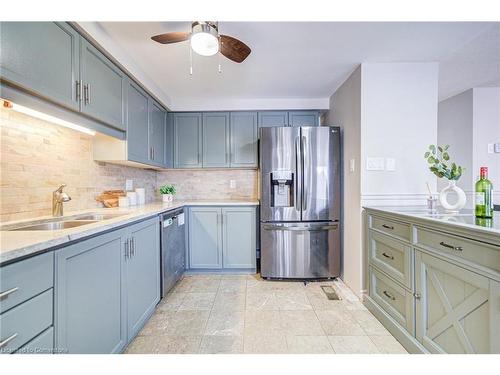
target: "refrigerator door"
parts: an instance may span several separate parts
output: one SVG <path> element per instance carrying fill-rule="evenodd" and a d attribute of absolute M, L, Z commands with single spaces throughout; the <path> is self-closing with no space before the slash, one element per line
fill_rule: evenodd
<path fill-rule="evenodd" d="M 303 188 L 301 205 L 302 213 L 301 221 L 331 221 L 340 219 L 340 169 L 341 165 L 340 148 L 340 129 L 337 127 L 328 127 L 301 127 L 301 141 L 303 173 Z"/>
<path fill-rule="evenodd" d="M 339 223 L 331 222 L 319 222 L 315 223 L 261 223 L 261 273 L 264 278 L 296 278 L 301 279 L 338 277 L 340 273 L 340 230 Z"/>
<path fill-rule="evenodd" d="M 301 221 L 301 185 L 302 181 L 301 168 L 299 168 L 300 154 L 300 128 L 283 127 L 260 128 L 260 164 L 261 196 L 260 213 L 261 221 L 269 222 L 276 221 Z"/>

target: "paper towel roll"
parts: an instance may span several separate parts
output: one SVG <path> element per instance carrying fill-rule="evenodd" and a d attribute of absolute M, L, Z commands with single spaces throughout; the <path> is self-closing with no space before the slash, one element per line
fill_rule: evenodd
<path fill-rule="evenodd" d="M 143 188 L 136 188 L 135 191 L 137 195 L 137 204 L 141 205 L 145 204 L 145 189 Z"/>

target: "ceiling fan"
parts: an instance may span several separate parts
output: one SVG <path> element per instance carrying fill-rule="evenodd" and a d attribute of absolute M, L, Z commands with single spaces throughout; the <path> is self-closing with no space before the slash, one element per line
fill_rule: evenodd
<path fill-rule="evenodd" d="M 191 25 L 191 32 L 171 32 L 152 36 L 151 39 L 162 44 L 168 44 L 180 42 L 190 39 L 192 49 L 197 53 L 204 56 L 211 56 L 219 52 L 232 61 L 239 63 L 243 62 L 252 51 L 245 43 L 237 39 L 227 35 L 222 35 L 218 33 L 218 22 L 206 21 L 194 21 Z"/>

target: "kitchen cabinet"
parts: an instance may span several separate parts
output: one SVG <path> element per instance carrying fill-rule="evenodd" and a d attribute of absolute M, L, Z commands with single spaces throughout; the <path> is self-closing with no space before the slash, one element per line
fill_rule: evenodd
<path fill-rule="evenodd" d="M 288 112 L 284 111 L 266 111 L 262 112 L 258 112 L 258 128 L 265 127 L 279 127 L 288 126 Z"/>
<path fill-rule="evenodd" d="M 257 168 L 258 164 L 257 116 L 257 112 L 231 112 L 230 131 L 230 167 L 246 167 Z"/>
<path fill-rule="evenodd" d="M 126 130 L 125 121 L 125 91 L 126 75 L 115 65 L 98 50 L 84 39 L 81 39 L 80 75 L 83 97 L 81 108 L 82 112 L 97 119 L 122 130 Z"/>
<path fill-rule="evenodd" d="M 159 225 L 158 218 L 154 218 L 71 245 L 56 251 L 55 318 L 56 340 L 55 347 L 70 353 L 120 353 L 136 334 L 152 313 L 160 297 L 159 292 L 160 272 Z"/>
<path fill-rule="evenodd" d="M 159 239 L 159 226 L 157 220 L 149 220 L 131 227 L 125 241 L 125 269 L 126 279 L 125 283 L 126 287 L 127 335 L 129 340 L 133 338 L 139 331 L 153 312 L 156 305 L 159 301 L 160 291 L 160 262 Z"/>
<path fill-rule="evenodd" d="M 165 138 L 166 116 L 165 112 L 161 106 L 150 98 L 149 101 L 149 127 L 148 131 L 150 150 L 151 155 L 150 158 L 151 163 L 161 167 L 165 166 Z"/>
<path fill-rule="evenodd" d="M 149 117 L 148 108 L 148 96 L 138 85 L 131 81 L 129 81 L 127 87 L 128 106 L 127 107 L 127 145 L 128 159 L 136 162 L 148 164 L 151 154 L 149 146 L 149 130 L 148 121 Z"/>
<path fill-rule="evenodd" d="M 174 113 L 173 116 L 174 138 L 174 168 L 202 168 L 202 113 Z"/>
<path fill-rule="evenodd" d="M 455 353 L 459 354 L 476 353 L 500 353 L 500 282 L 493 280 L 421 251 L 416 251 L 416 292 L 418 296 L 416 308 L 416 336 L 426 349 L 433 353 Z"/>
<path fill-rule="evenodd" d="M 230 140 L 229 136 L 230 132 L 230 117 L 228 112 L 207 112 L 202 115 L 203 155 L 202 160 L 203 168 L 218 167 L 228 167 L 230 164 Z"/>
<path fill-rule="evenodd" d="M 319 126 L 319 113 L 316 111 L 290 111 L 288 114 L 288 125 L 293 127 L 310 126 Z"/>
<path fill-rule="evenodd" d="M 0 66 L 0 74 L 2 78 L 13 84 L 35 93 L 40 96 L 74 110 L 78 112 L 80 103 L 77 97 L 77 83 L 79 79 L 80 55 L 80 36 L 75 30 L 65 23 L 61 22 L 1 22 L 0 43 L 1 47 Z"/>
<path fill-rule="evenodd" d="M 165 139 L 164 143 L 165 155 L 164 163 L 165 168 L 174 168 L 174 136 L 173 119 L 173 115 L 170 111 L 166 115 Z"/>
<path fill-rule="evenodd" d="M 255 207 L 190 207 L 189 212 L 189 269 L 255 269 L 256 257 L 256 216 Z"/>

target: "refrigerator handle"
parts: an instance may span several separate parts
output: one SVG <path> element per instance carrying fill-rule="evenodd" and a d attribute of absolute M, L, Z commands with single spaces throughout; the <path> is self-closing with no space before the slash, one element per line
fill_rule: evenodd
<path fill-rule="evenodd" d="M 301 159 L 301 183 L 302 187 L 301 191 L 302 199 L 301 207 L 302 211 L 306 211 L 307 207 L 306 202 L 307 202 L 306 198 L 308 195 L 308 191 L 306 187 L 306 184 L 304 180 L 304 175 L 306 175 L 305 170 L 306 166 L 306 159 L 307 155 L 306 148 L 306 138 L 305 136 L 301 136 L 300 146 L 301 152 L 300 151 Z M 308 166 L 310 164 L 308 163 L 307 163 Z"/>
<path fill-rule="evenodd" d="M 295 178 L 294 185 L 295 183 L 294 200 L 294 204 L 296 211 L 301 211 L 302 191 L 302 183 L 301 185 L 302 177 L 302 172 L 301 161 L 302 157 L 301 154 L 300 137 L 296 137 L 295 142 Z"/>

